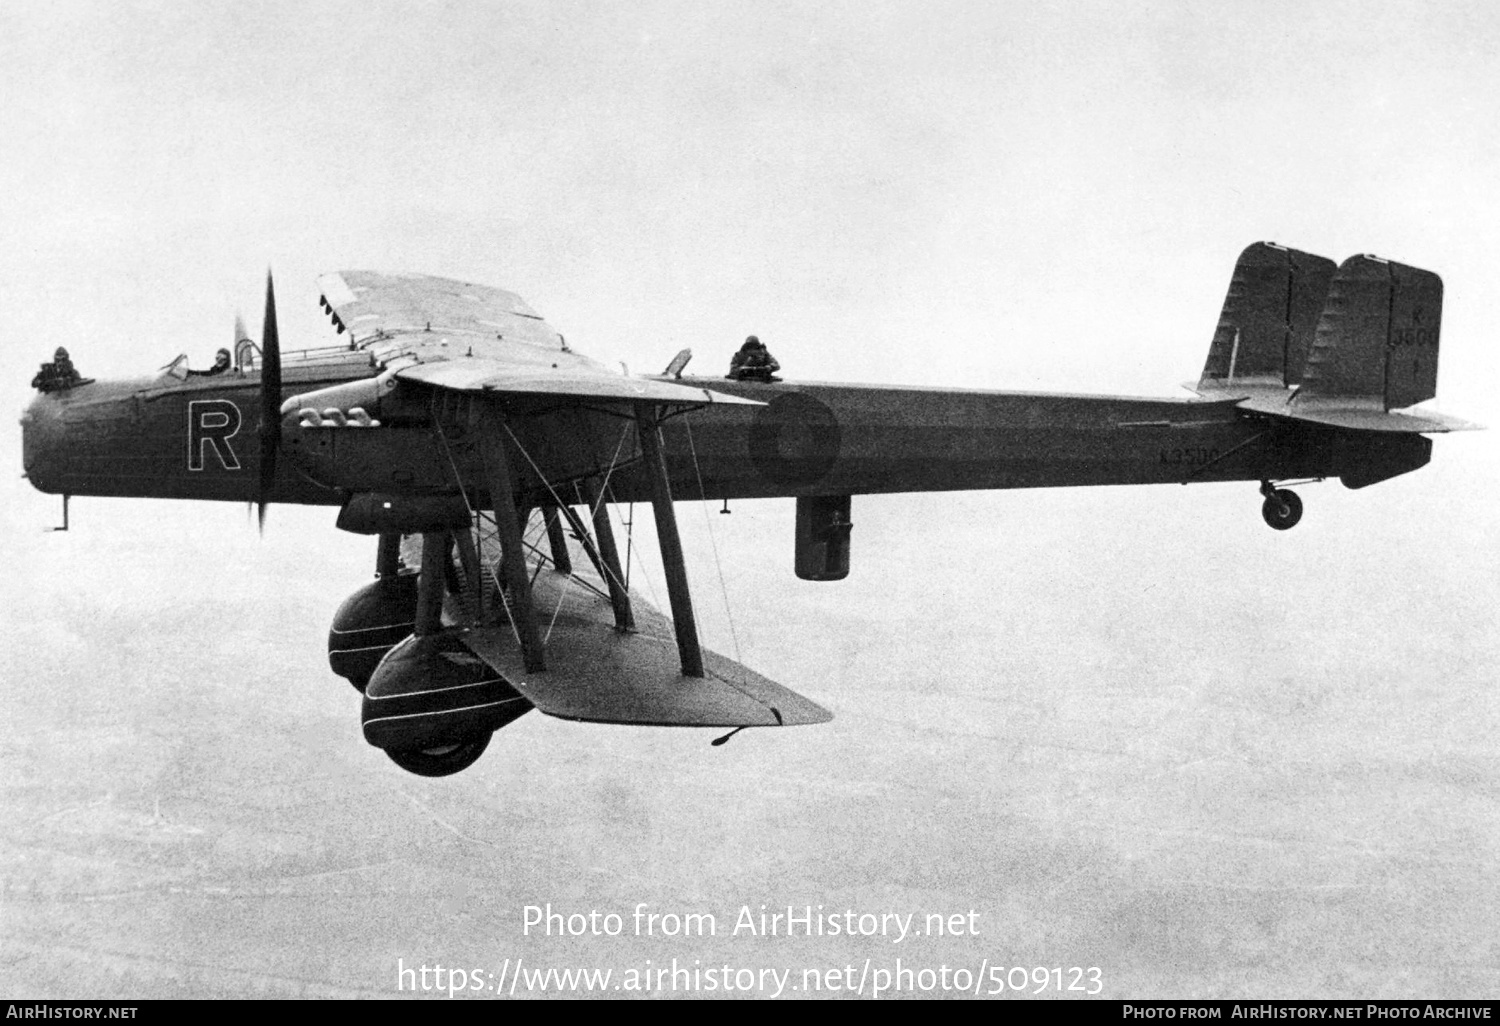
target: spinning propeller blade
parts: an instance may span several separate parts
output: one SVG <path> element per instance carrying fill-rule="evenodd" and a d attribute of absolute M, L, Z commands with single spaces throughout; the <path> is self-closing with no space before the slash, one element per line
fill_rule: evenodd
<path fill-rule="evenodd" d="M 280 408 L 282 401 L 281 363 L 272 274 L 268 269 L 265 310 L 261 351 L 261 403 L 259 481 L 257 505 L 257 520 L 259 528 L 263 531 L 269 497 L 276 475 L 276 458 L 281 438 L 281 423 Z"/>

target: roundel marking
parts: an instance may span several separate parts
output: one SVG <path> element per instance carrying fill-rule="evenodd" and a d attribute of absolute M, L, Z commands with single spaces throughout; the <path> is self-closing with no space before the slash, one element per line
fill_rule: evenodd
<path fill-rule="evenodd" d="M 827 475 L 838 458 L 841 450 L 841 430 L 836 417 L 826 404 L 808 395 L 791 392 L 782 394 L 757 411 L 751 425 L 748 442 L 749 454 L 757 470 L 763 477 L 782 485 L 805 485 L 815 483 Z"/>

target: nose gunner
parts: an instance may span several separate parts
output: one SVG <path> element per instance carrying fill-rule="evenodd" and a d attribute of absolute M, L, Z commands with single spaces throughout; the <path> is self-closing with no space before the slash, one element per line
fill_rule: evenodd
<path fill-rule="evenodd" d="M 72 388 L 85 382 L 76 370 L 65 347 L 59 347 L 55 350 L 53 362 L 43 363 L 32 381 L 32 387 L 38 389 L 44 393 Z"/>

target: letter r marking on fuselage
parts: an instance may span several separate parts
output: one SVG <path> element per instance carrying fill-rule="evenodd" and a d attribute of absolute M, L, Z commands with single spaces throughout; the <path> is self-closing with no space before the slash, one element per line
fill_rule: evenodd
<path fill-rule="evenodd" d="M 227 399 L 194 400 L 188 403 L 188 470 L 201 472 L 205 467 L 205 447 L 211 446 L 224 470 L 238 471 L 241 465 L 228 440 L 237 433 L 241 425 L 241 415 L 238 406 Z"/>

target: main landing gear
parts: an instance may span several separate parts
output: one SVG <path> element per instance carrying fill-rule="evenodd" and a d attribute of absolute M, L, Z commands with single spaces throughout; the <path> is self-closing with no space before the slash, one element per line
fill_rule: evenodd
<path fill-rule="evenodd" d="M 485 734 L 480 737 L 459 743 L 438 746 L 426 749 L 386 750 L 387 756 L 401 768 L 414 774 L 430 777 L 448 776 L 468 768 L 482 755 L 492 738 L 492 734 Z"/>
<path fill-rule="evenodd" d="M 1269 481 L 1261 481 L 1260 491 L 1264 498 L 1262 513 L 1265 522 L 1275 530 L 1287 530 L 1296 525 L 1301 519 L 1303 508 L 1300 498 L 1293 492 L 1287 489 L 1278 489 Z"/>

